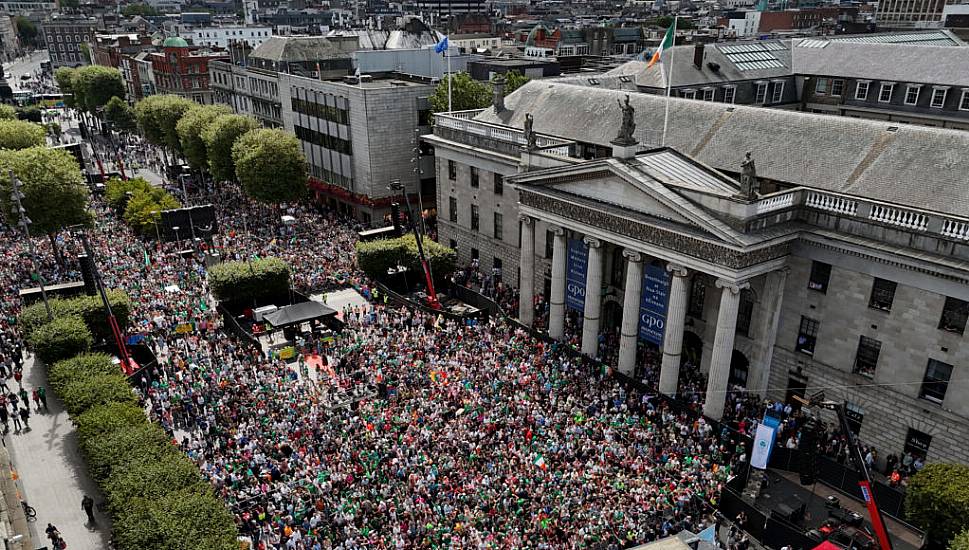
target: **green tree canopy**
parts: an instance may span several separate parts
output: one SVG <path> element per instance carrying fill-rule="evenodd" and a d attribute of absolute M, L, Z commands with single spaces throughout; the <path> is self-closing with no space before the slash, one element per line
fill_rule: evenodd
<path fill-rule="evenodd" d="M 38 33 L 36 25 L 26 17 L 22 15 L 17 15 L 14 20 L 14 23 L 17 30 L 17 35 L 23 45 L 35 45 Z"/>
<path fill-rule="evenodd" d="M 131 178 L 124 180 L 118 177 L 113 177 L 108 180 L 105 185 L 105 199 L 110 206 L 119 212 L 123 212 L 130 196 L 150 192 L 152 188 L 151 183 L 145 179 L 140 177 Z"/>
<path fill-rule="evenodd" d="M 132 501 L 129 510 L 116 521 L 116 538 L 121 548 L 128 549 L 151 548 L 155 550 L 238 550 L 239 546 L 232 517 L 224 505 L 212 497 L 210 490 L 200 495 L 191 489 L 170 493 L 158 499 L 139 498 Z"/>
<path fill-rule="evenodd" d="M 0 121 L 0 149 L 18 150 L 42 146 L 46 144 L 46 133 L 43 127 L 32 122 L 4 119 Z"/>
<path fill-rule="evenodd" d="M 69 358 L 88 351 L 93 343 L 93 337 L 83 320 L 78 316 L 62 316 L 54 319 L 30 333 L 28 340 L 37 356 L 47 364 Z"/>
<path fill-rule="evenodd" d="M 131 132 L 137 128 L 137 123 L 135 118 L 134 111 L 128 103 L 119 97 L 114 95 L 106 104 L 104 111 L 105 120 L 115 127 L 116 131 Z"/>
<path fill-rule="evenodd" d="M 277 203 L 296 200 L 304 196 L 307 191 L 307 164 L 298 139 L 293 135 L 278 129 L 257 129 L 246 133 L 238 139 L 232 149 L 232 157 L 236 167 L 236 176 L 248 196 L 265 203 Z"/>
<path fill-rule="evenodd" d="M 525 76 L 517 70 L 513 70 L 505 73 L 506 82 L 504 91 L 505 95 L 511 94 L 513 92 L 523 85 L 531 80 L 529 77 Z"/>
<path fill-rule="evenodd" d="M 453 86 L 451 91 L 453 110 L 457 111 L 487 108 L 492 99 L 492 90 L 488 84 L 474 80 L 469 74 L 464 72 L 446 76 L 441 80 L 430 97 L 430 102 L 434 112 L 448 112 L 448 82 L 453 78 Z"/>
<path fill-rule="evenodd" d="M 249 305 L 252 301 L 264 298 L 273 299 L 287 295 L 289 290 L 290 268 L 284 261 L 277 258 L 264 258 L 255 260 L 223 262 L 212 267 L 208 272 L 208 281 L 213 294 L 220 302 Z"/>
<path fill-rule="evenodd" d="M 67 226 L 90 223 L 91 216 L 87 209 L 89 191 L 83 180 L 75 158 L 67 150 L 42 147 L 34 147 L 17 151 L 0 151 L 0 174 L 7 174 L 10 169 L 24 183 L 21 190 L 25 197 L 22 202 L 32 222 L 30 229 L 33 234 L 52 234 Z M 11 191 L 9 178 L 0 176 L 0 206 L 9 219 L 14 219 L 10 199 Z"/>
<path fill-rule="evenodd" d="M 969 550 L 969 530 L 964 530 L 953 539 L 949 547 L 949 550 Z"/>
<path fill-rule="evenodd" d="M 99 108 L 105 106 L 112 97 L 125 97 L 125 88 L 120 71 L 114 68 L 96 65 L 90 65 L 77 69 L 73 84 L 73 88 L 75 95 L 75 102 L 78 107 L 93 113 Z"/>
<path fill-rule="evenodd" d="M 181 148 L 190 166 L 196 170 L 208 170 L 208 163 L 206 145 L 201 135 L 204 131 L 218 116 L 231 114 L 232 110 L 228 107 L 223 105 L 199 105 L 188 110 L 176 125 L 176 130 L 180 140 Z"/>
<path fill-rule="evenodd" d="M 9 105 L 0 105 L 0 120 L 11 120 L 17 118 L 17 113 L 15 108 Z"/>
<path fill-rule="evenodd" d="M 137 231 L 143 234 L 151 234 L 154 230 L 161 217 L 161 211 L 178 208 L 182 205 L 173 196 L 163 189 L 152 187 L 150 191 L 136 194 L 127 203 L 124 213 L 124 221 Z"/>
<path fill-rule="evenodd" d="M 185 98 L 174 95 L 159 95 L 146 98 L 136 104 L 135 113 L 138 124 L 148 141 L 156 145 L 167 147 L 174 151 L 180 151 L 180 143 L 176 128 L 178 122 L 186 112 L 197 104 Z"/>
<path fill-rule="evenodd" d="M 925 531 L 930 541 L 937 547 L 945 547 L 959 533 L 969 528 L 969 466 L 958 464 L 929 464 L 910 479 L 906 492 L 905 508 L 907 520 Z"/>
<path fill-rule="evenodd" d="M 231 114 L 217 116 L 202 132 L 202 138 L 205 144 L 210 173 L 218 181 L 224 181 L 235 180 L 235 166 L 232 156 L 232 148 L 238 138 L 250 131 L 260 127 L 259 123 L 253 118 Z"/>
<path fill-rule="evenodd" d="M 122 8 L 122 13 L 125 17 L 142 16 L 156 16 L 160 15 L 160 12 L 152 6 L 145 4 L 139 3 L 137 4 L 129 4 Z"/>

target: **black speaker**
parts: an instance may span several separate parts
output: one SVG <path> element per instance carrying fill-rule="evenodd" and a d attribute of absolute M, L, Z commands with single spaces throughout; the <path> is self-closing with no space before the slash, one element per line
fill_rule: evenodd
<path fill-rule="evenodd" d="M 397 202 L 391 204 L 391 213 L 394 230 L 397 236 L 401 236 L 402 234 L 401 215 L 400 206 Z"/>
<path fill-rule="evenodd" d="M 819 442 L 823 432 L 823 424 L 815 418 L 811 417 L 806 422 L 801 429 L 801 435 L 798 448 L 800 456 L 800 462 L 798 470 L 800 481 L 802 485 L 810 485 L 814 483 L 816 478 L 816 466 Z"/>
<path fill-rule="evenodd" d="M 80 265 L 81 273 L 84 285 L 85 294 L 92 296 L 97 293 L 97 289 L 94 277 L 94 268 L 93 259 L 86 254 L 79 254 L 77 257 Z"/>

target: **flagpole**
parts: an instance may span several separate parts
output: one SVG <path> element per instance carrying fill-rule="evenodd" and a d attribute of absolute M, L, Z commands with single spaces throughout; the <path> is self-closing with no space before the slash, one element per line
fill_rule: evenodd
<path fill-rule="evenodd" d="M 668 125 L 669 113 L 669 109 L 672 79 L 674 66 L 673 62 L 675 51 L 675 40 L 678 18 L 679 17 L 675 15 L 673 24 L 672 41 L 670 52 L 670 62 L 669 77 L 667 80 L 664 122 L 661 143 L 661 147 L 665 147 L 665 142 Z"/>
<path fill-rule="evenodd" d="M 445 38 L 447 48 L 445 49 L 445 53 L 447 60 L 448 82 L 448 110 L 449 114 L 453 112 L 452 107 L 452 82 L 453 76 L 451 68 L 451 58 L 449 50 L 449 33 Z"/>

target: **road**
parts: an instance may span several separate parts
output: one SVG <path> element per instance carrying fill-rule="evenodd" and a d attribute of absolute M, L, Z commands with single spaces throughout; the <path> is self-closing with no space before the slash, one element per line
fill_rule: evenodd
<path fill-rule="evenodd" d="M 25 84 L 29 81 L 20 80 L 22 75 L 29 74 L 33 79 L 35 76 L 35 71 L 39 71 L 41 63 L 49 59 L 49 53 L 45 50 L 36 50 L 25 57 L 19 58 L 13 62 L 4 65 L 4 70 L 7 76 L 8 82 L 14 92 L 26 90 Z"/>

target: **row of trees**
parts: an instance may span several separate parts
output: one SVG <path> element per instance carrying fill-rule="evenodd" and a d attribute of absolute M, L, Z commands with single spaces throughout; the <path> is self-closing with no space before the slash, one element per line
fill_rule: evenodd
<path fill-rule="evenodd" d="M 451 104 L 454 111 L 481 109 L 491 104 L 493 95 L 493 78 L 491 84 L 475 80 L 467 73 L 462 72 L 447 76 L 442 79 L 429 99 L 434 112 L 443 112 L 448 111 L 448 87 L 450 81 L 451 89 Z M 529 78 L 516 71 L 509 71 L 505 76 L 506 81 L 504 91 L 506 95 L 512 92 L 529 81 Z"/>
<path fill-rule="evenodd" d="M 125 89 L 121 73 L 118 69 L 95 65 L 78 68 L 60 67 L 54 73 L 54 77 L 61 92 L 70 95 L 66 102 L 70 106 L 92 114 L 97 113 L 99 109 L 104 107 L 113 98 L 125 98 Z"/>
<path fill-rule="evenodd" d="M 157 225 L 161 218 L 161 211 L 182 207 L 179 201 L 163 188 L 153 186 L 149 181 L 139 177 L 124 180 L 115 177 L 107 181 L 105 196 L 107 203 L 118 212 L 129 226 L 143 234 L 148 234 L 157 229 Z"/>
<path fill-rule="evenodd" d="M 183 156 L 192 168 L 200 173 L 209 173 L 216 181 L 238 181 L 249 196 L 262 202 L 275 203 L 297 200 L 306 194 L 307 165 L 298 140 L 292 135 L 280 130 L 261 128 L 257 120 L 232 113 L 228 107 L 214 105 L 204 106 L 175 95 L 150 96 L 136 104 L 134 114 L 139 128 L 150 143 L 164 148 L 175 155 Z"/>

